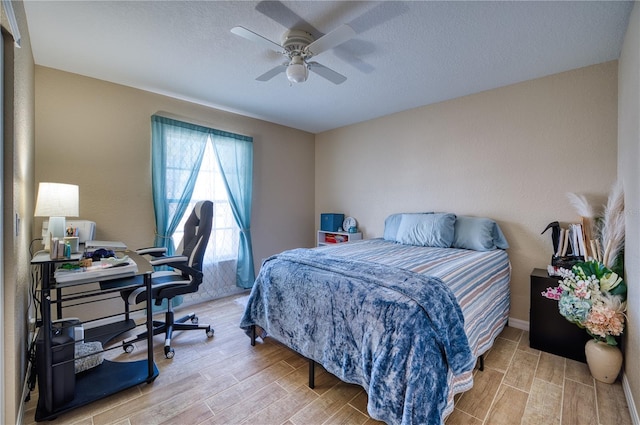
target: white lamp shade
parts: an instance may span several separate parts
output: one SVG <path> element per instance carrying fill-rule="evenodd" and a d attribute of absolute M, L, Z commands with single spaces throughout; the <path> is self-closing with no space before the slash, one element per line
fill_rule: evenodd
<path fill-rule="evenodd" d="M 79 214 L 79 187 L 76 185 L 58 183 L 40 182 L 39 187 L 34 216 L 49 217 L 48 232 L 53 238 L 62 238 L 65 236 L 66 224 L 65 216 L 77 217 Z M 49 251 L 49 238 L 45 238 L 45 249 Z"/>
<path fill-rule="evenodd" d="M 301 83 L 307 80 L 308 74 L 308 69 L 304 63 L 293 63 L 287 66 L 286 73 L 288 80 L 293 83 Z"/>
<path fill-rule="evenodd" d="M 40 217 L 79 217 L 79 187 L 76 185 L 57 183 L 41 182 L 39 185 L 38 195 L 34 215 Z"/>

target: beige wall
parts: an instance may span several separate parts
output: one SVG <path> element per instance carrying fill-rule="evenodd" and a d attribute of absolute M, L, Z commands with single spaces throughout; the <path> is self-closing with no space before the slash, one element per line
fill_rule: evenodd
<path fill-rule="evenodd" d="M 619 166 L 618 173 L 624 184 L 625 196 L 625 217 L 626 231 L 625 254 L 625 278 L 628 284 L 628 323 L 625 341 L 625 372 L 627 400 L 630 401 L 630 408 L 637 419 L 640 406 L 640 365 L 638 361 L 640 350 L 640 315 L 637 310 L 640 305 L 640 227 L 640 171 L 638 165 L 640 161 L 640 6 L 636 4 L 632 12 L 623 47 L 619 64 L 619 122 L 618 131 L 619 141 L 618 162 Z"/>
<path fill-rule="evenodd" d="M 617 61 L 538 79 L 392 115 L 323 133 L 316 136 L 316 218 L 322 212 L 343 212 L 356 218 L 366 238 L 382 236 L 384 220 L 389 213 L 415 211 L 445 211 L 460 214 L 492 217 L 499 222 L 510 244 L 509 254 L 513 267 L 511 289 L 511 318 L 529 322 L 529 275 L 534 267 L 546 267 L 552 254 L 551 236 L 539 234 L 552 221 L 576 222 L 578 217 L 567 201 L 566 192 L 575 192 L 603 198 L 616 177 L 617 99 Z"/>
<path fill-rule="evenodd" d="M 5 263 L 19 265 L 4 272 L 4 321 L 15 326 L 5 326 L 5 423 L 16 422 L 25 363 L 23 341 L 28 261 L 25 257 L 32 228 L 38 238 L 41 222 L 32 223 L 34 189 L 39 181 L 60 181 L 81 184 L 81 215 L 99 223 L 98 237 L 123 239 L 132 245 L 146 245 L 153 240 L 153 221 L 150 192 L 149 159 L 149 116 L 161 110 L 202 124 L 255 137 L 253 237 L 256 262 L 270 254 L 295 246 L 312 246 L 320 212 L 344 212 L 356 217 L 367 238 L 382 235 L 384 217 L 393 212 L 432 209 L 497 218 L 511 244 L 509 251 L 513 264 L 512 317 L 528 322 L 529 270 L 545 265 L 551 252 L 549 235 L 539 233 L 551 220 L 572 221 L 577 218 L 563 195 L 570 191 L 602 198 L 617 175 L 617 157 L 627 189 L 627 210 L 638 219 L 638 61 L 639 20 L 636 6 L 620 65 L 620 153 L 616 149 L 617 83 L 615 62 L 564 73 L 417 109 L 317 135 L 314 160 L 314 135 L 157 95 L 36 66 L 36 121 L 35 180 L 33 175 L 33 71 L 26 24 L 15 68 L 18 80 L 16 111 L 5 118 L 17 123 L 14 143 L 4 147 L 13 158 L 5 162 L 4 215 Z M 638 318 L 630 311 L 630 324 L 626 358 L 638 358 Z M 627 260 L 630 299 L 638 306 L 638 292 L 632 288 L 638 265 Z M 625 366 L 634 394 L 640 393 L 639 367 Z M 14 208 L 23 218 L 18 238 L 13 238 L 13 212 Z M 628 228 L 637 234 L 638 220 L 629 220 Z M 17 15 L 23 25 L 23 9 L 21 3 Z M 628 239 L 627 251 L 639 248 Z M 622 96 L 623 90 L 632 90 L 628 98 Z M 581 166 L 569 166 L 568 157 Z"/>
<path fill-rule="evenodd" d="M 131 88 L 48 68 L 36 66 L 36 121 L 35 182 L 48 181 L 78 184 L 80 188 L 80 216 L 97 222 L 97 239 L 122 240 L 132 247 L 148 246 L 153 243 L 155 226 L 151 192 L 150 151 L 150 116 L 159 112 L 181 119 L 226 131 L 252 136 L 254 140 L 254 173 L 252 231 L 254 254 L 257 268 L 262 258 L 289 248 L 313 245 L 314 187 L 314 138 L 312 134 Z M 39 235 L 42 218 L 35 218 L 34 233 Z"/>
<path fill-rule="evenodd" d="M 22 402 L 22 392 L 27 363 L 26 355 L 28 336 L 27 316 L 30 278 L 29 251 L 30 246 L 33 209 L 34 129 L 34 79 L 33 61 L 23 4 L 19 2 L 12 2 L 15 14 L 21 33 L 21 48 L 16 48 L 9 34 L 5 34 L 4 53 L 4 85 L 3 184 L 2 193 L 4 203 L 2 232 L 3 236 L 2 258 L 3 266 L 3 312 L 4 350 L 3 357 L 4 367 L 3 376 L 4 404 L 0 412 L 0 423 L 11 424 L 19 421 Z M 2 25 L 5 30 L 10 28 L 3 10 Z"/>

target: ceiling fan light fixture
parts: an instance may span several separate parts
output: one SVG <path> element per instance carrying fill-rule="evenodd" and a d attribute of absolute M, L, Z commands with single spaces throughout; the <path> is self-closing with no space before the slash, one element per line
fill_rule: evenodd
<path fill-rule="evenodd" d="M 306 81 L 308 77 L 308 70 L 307 65 L 303 63 L 291 63 L 288 67 L 287 65 L 286 73 L 288 80 L 292 83 L 301 83 Z"/>

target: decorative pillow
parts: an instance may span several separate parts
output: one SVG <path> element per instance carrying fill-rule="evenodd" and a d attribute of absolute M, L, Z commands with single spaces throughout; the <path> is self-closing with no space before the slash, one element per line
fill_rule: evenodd
<path fill-rule="evenodd" d="M 507 249 L 509 246 L 498 224 L 493 220 L 486 218 L 478 217 L 458 216 L 455 225 L 455 235 L 452 247 L 481 251 L 487 251 L 497 249 Z"/>
<path fill-rule="evenodd" d="M 439 247 L 446 248 L 451 247 L 454 237 L 454 226 L 456 219 L 455 214 L 435 213 L 437 214 L 403 214 L 397 232 L 396 241 L 403 244 L 420 246 Z"/>
<path fill-rule="evenodd" d="M 384 230 L 383 239 L 391 241 L 396 241 L 397 232 L 403 215 L 411 215 L 432 214 L 432 212 L 427 212 L 423 213 L 398 213 L 389 215 L 385 220 L 385 225 Z"/>

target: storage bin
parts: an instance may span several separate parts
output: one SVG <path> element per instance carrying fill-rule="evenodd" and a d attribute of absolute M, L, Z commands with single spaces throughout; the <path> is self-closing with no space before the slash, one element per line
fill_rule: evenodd
<path fill-rule="evenodd" d="M 321 213 L 321 220 L 320 227 L 322 231 L 326 231 L 335 232 L 341 227 L 344 219 L 344 214 L 330 213 Z"/>

